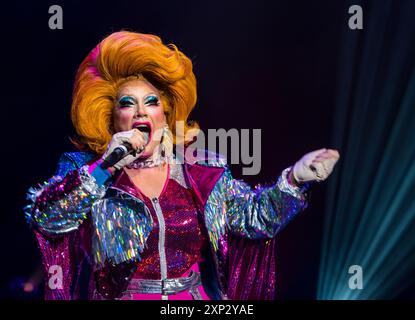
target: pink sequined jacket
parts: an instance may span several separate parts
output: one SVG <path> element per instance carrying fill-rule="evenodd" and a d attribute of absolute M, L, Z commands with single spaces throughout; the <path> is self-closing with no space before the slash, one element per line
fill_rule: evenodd
<path fill-rule="evenodd" d="M 26 216 L 34 231 L 42 254 L 42 260 L 45 270 L 45 299 L 79 299 L 83 284 L 87 282 L 88 299 L 115 299 L 121 296 L 136 270 L 147 239 L 152 229 L 153 221 L 146 205 L 113 179 L 101 186 L 88 171 L 88 165 L 94 161 L 94 155 L 86 152 L 63 153 L 59 163 L 56 175 L 39 188 L 29 188 L 28 199 L 32 202 L 25 209 Z M 193 163 L 175 164 L 177 179 L 183 179 L 191 186 L 197 209 L 202 218 L 204 229 L 210 244 L 202 254 L 204 259 L 199 265 L 204 289 L 211 299 L 274 299 L 276 282 L 275 259 L 275 235 L 295 216 L 307 206 L 307 187 L 299 188 L 290 184 L 287 179 L 290 168 L 285 169 L 274 185 L 252 189 L 244 182 L 233 178 L 223 158 L 213 158 Z M 62 285 L 58 286 L 49 283 L 58 271 L 62 276 Z"/>

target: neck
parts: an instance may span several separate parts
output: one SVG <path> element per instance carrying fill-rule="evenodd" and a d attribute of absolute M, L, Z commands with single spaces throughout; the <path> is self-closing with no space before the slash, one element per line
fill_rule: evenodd
<path fill-rule="evenodd" d="M 142 174 L 154 174 L 164 172 L 168 166 L 168 163 L 164 162 L 164 163 L 158 166 L 150 167 L 144 167 L 136 168 L 126 167 L 125 170 L 129 176 L 133 178 Z"/>
<path fill-rule="evenodd" d="M 167 163 L 171 162 L 172 158 L 173 160 L 172 154 L 162 156 L 161 156 L 158 152 L 154 153 L 149 157 L 142 159 L 144 158 L 139 158 L 134 161 L 127 166 L 127 168 L 132 169 L 151 168 L 156 167 L 160 167 Z"/>

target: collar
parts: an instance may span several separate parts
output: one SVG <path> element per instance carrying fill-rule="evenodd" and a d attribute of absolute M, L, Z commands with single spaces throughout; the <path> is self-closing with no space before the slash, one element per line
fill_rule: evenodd
<path fill-rule="evenodd" d="M 116 177 L 114 183 L 113 181 L 112 187 L 119 189 L 126 192 L 135 197 L 138 197 L 139 195 L 133 183 L 125 170 L 126 169 L 122 169 Z M 189 189 L 190 185 L 186 179 L 184 173 L 183 164 L 178 163 L 175 159 L 169 165 L 169 172 L 168 179 L 174 180 L 184 188 Z"/>

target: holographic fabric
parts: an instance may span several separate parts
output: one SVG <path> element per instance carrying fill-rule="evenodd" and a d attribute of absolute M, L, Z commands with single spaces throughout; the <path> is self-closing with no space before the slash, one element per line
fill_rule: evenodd
<path fill-rule="evenodd" d="M 166 255 L 168 277 L 178 277 L 196 262 L 200 264 L 203 285 L 210 297 L 217 299 L 273 299 L 275 291 L 275 236 L 290 220 L 307 206 L 307 188 L 297 188 L 289 184 L 287 179 L 288 167 L 273 186 L 251 188 L 242 181 L 235 180 L 222 160 L 210 160 L 183 165 L 183 171 L 171 170 L 167 186 L 158 200 L 164 217 L 165 238 L 164 247 Z M 28 194 L 32 204 L 25 210 L 29 220 L 36 229 L 45 267 L 57 261 L 63 265 L 69 282 L 77 281 L 82 258 L 87 258 L 96 275 L 96 281 L 91 280 L 92 297 L 116 298 L 121 296 L 131 278 L 159 279 L 161 266 L 157 255 L 160 251 L 158 247 L 158 218 L 151 201 L 124 179 L 117 179 L 100 188 L 88 172 L 86 162 L 92 159 L 94 155 L 82 153 L 64 154 L 60 164 L 58 178 L 52 179 L 41 188 Z M 76 298 L 76 292 L 65 287 L 62 294 L 51 294 L 49 298 Z M 83 250 L 69 250 L 68 245 Z M 56 245 L 49 241 L 55 237 Z M 82 231 L 91 228 L 91 233 Z"/>
<path fill-rule="evenodd" d="M 87 215 L 95 201 L 103 197 L 105 193 L 105 187 L 97 184 L 94 177 L 89 174 L 87 165 L 77 170 L 70 171 L 63 179 L 61 176 L 55 176 L 38 189 L 30 188 L 28 194 L 27 198 L 32 203 L 25 208 L 26 214 L 28 221 L 35 224 L 45 233 L 55 235 L 72 231 L 77 229 L 82 221 L 86 219 Z"/>
<path fill-rule="evenodd" d="M 190 190 L 183 187 L 173 179 L 169 179 L 165 187 L 163 192 L 158 199 L 164 217 L 165 229 L 165 247 L 167 267 L 167 278 L 174 278 L 179 277 L 195 263 L 202 260 L 201 254 L 203 245 L 207 245 L 207 239 L 202 232 L 200 225 L 201 222 Z M 147 241 L 147 247 L 141 256 L 142 259 L 133 278 L 148 279 L 161 279 L 160 269 L 159 244 L 159 224 L 157 220 L 157 215 L 150 199 L 140 192 L 140 196 L 150 210 L 154 222 L 152 231 Z"/>
<path fill-rule="evenodd" d="M 143 250 L 153 226 L 153 220 L 148 209 L 142 202 L 130 197 L 126 198 L 122 196 L 114 196 L 109 198 L 101 199 L 92 205 L 91 218 L 94 231 L 92 243 L 94 258 L 97 268 L 101 268 L 106 262 L 118 264 L 133 259 L 140 260 L 140 254 Z"/>
<path fill-rule="evenodd" d="M 273 238 L 295 215 L 306 207 L 306 202 L 305 195 L 300 188 L 296 188 L 290 185 L 287 180 L 287 175 L 290 169 L 288 167 L 279 178 L 277 183 L 268 187 L 262 187 L 258 186 L 254 189 L 244 182 L 233 178 L 229 170 L 227 168 L 210 195 L 205 208 L 205 216 L 209 224 L 209 234 L 214 248 L 217 248 L 217 243 L 220 237 L 228 230 L 238 236 L 245 237 L 252 239 Z"/>

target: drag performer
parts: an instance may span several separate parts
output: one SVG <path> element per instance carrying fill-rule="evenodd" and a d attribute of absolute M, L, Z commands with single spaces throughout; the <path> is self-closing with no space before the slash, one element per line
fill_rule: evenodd
<path fill-rule="evenodd" d="M 197 300 L 248 299 L 275 299 L 275 236 L 287 223 L 307 206 L 307 195 L 311 182 L 325 180 L 331 173 L 339 155 L 336 150 L 322 149 L 309 153 L 291 167 L 284 170 L 273 185 L 252 189 L 244 182 L 233 178 L 224 158 L 208 152 L 197 152 L 190 162 L 187 156 L 179 157 L 178 150 L 189 150 L 191 143 L 190 132 L 198 129 L 197 124 L 188 122 L 188 117 L 196 102 L 196 83 L 191 61 L 173 45 L 164 45 L 157 36 L 122 31 L 111 34 L 95 47 L 82 63 L 77 73 L 73 94 L 71 117 L 78 136 L 74 142 L 80 151 L 64 153 L 59 161 L 56 175 L 38 188 L 30 188 L 28 195 L 30 202 L 25 212 L 38 241 L 46 274 L 45 299 L 79 299 L 87 282 L 88 299 L 193 299 Z M 128 146 L 134 151 L 108 169 L 103 164 L 118 146 Z M 176 130 L 179 123 L 183 123 L 183 134 Z"/>

